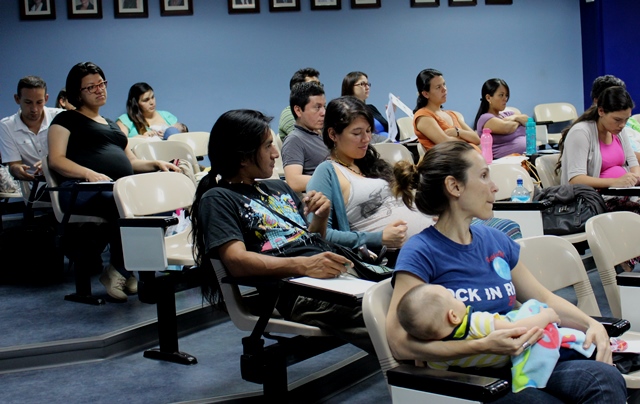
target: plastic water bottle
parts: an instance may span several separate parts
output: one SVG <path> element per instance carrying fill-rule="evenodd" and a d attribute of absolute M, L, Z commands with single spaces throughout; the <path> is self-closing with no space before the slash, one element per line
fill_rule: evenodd
<path fill-rule="evenodd" d="M 537 146 L 536 143 L 536 125 L 533 118 L 529 117 L 526 123 L 526 155 L 532 155 L 536 153 Z"/>
<path fill-rule="evenodd" d="M 482 154 L 487 164 L 491 164 L 493 160 L 492 143 L 492 139 L 491 130 L 487 128 L 483 128 L 480 140 L 481 140 L 481 148 Z"/>
<path fill-rule="evenodd" d="M 511 202 L 520 202 L 524 203 L 526 202 L 530 202 L 530 194 L 528 190 L 523 186 L 523 178 L 519 175 L 516 182 L 516 186 L 511 195 Z"/>

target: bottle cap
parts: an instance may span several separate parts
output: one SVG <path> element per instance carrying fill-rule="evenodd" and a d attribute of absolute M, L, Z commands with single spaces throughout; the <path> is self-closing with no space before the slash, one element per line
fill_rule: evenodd
<path fill-rule="evenodd" d="M 491 130 L 488 128 L 483 128 L 482 131 L 483 136 L 484 134 L 491 135 Z"/>

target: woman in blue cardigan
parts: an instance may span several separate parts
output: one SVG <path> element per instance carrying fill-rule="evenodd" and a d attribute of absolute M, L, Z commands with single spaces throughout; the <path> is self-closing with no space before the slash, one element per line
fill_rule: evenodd
<path fill-rule="evenodd" d="M 331 151 L 330 158 L 318 166 L 307 186 L 307 191 L 320 191 L 331 200 L 332 211 L 329 220 L 326 237 L 331 241 L 354 249 L 364 244 L 370 249 L 379 250 L 384 246 L 390 249 L 399 249 L 410 236 L 433 224 L 432 218 L 408 208 L 392 194 L 393 175 L 391 166 L 384 161 L 370 144 L 374 122 L 373 116 L 364 103 L 355 97 L 345 96 L 333 100 L 327 105 L 323 135 L 324 142 Z"/>

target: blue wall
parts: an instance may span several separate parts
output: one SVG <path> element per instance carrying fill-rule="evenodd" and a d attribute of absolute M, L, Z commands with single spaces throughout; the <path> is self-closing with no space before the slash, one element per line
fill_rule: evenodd
<path fill-rule="evenodd" d="M 535 103 L 568 101 L 581 108 L 583 96 L 580 9 L 578 0 L 514 0 L 514 5 L 488 6 L 481 0 L 476 7 L 449 7 L 446 0 L 438 8 L 409 8 L 410 0 L 383 0 L 381 9 L 350 9 L 350 0 L 342 0 L 343 9 L 339 11 L 310 11 L 310 0 L 302 0 L 301 12 L 269 13 L 267 0 L 260 0 L 261 14 L 228 15 L 225 0 L 194 0 L 194 16 L 160 17 L 159 0 L 149 0 L 149 19 L 113 19 L 114 0 L 103 0 L 103 20 L 67 20 L 67 0 L 55 0 L 57 20 L 20 21 L 17 0 L 0 2 L 1 63 L 0 68 L 0 117 L 17 111 L 12 96 L 19 78 L 28 74 L 40 75 L 48 82 L 51 99 L 63 85 L 68 71 L 76 62 L 90 60 L 103 67 L 109 82 L 109 101 L 102 111 L 104 115 L 114 119 L 123 112 L 128 88 L 136 81 L 146 81 L 155 87 L 159 108 L 171 111 L 194 130 L 209 130 L 220 113 L 233 108 L 254 108 L 277 117 L 288 101 L 288 82 L 293 72 L 301 67 L 312 66 L 319 69 L 329 99 L 339 95 L 342 78 L 351 70 L 366 71 L 373 85 L 370 102 L 383 109 L 390 90 L 413 108 L 416 96 L 415 77 L 422 68 L 433 67 L 443 71 L 449 90 L 447 108 L 459 111 L 472 123 L 479 103 L 481 84 L 490 77 L 502 77 L 510 84 L 512 95 L 510 103 L 531 115 Z"/>
<path fill-rule="evenodd" d="M 589 91 L 594 78 L 606 74 L 612 74 L 624 80 L 631 95 L 635 99 L 636 105 L 640 104 L 640 75 L 638 75 L 638 66 L 640 66 L 640 54 L 636 46 L 640 41 L 640 32 L 637 27 L 640 13 L 640 2 L 636 0 L 597 0 L 593 2 L 580 4 L 581 10 L 582 28 L 585 99 L 585 106 L 591 105 Z M 640 110 L 636 107 L 635 112 Z"/>

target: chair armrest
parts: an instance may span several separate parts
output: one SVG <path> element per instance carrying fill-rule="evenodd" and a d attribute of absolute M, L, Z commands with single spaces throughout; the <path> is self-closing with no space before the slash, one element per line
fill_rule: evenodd
<path fill-rule="evenodd" d="M 254 276 L 240 277 L 227 276 L 221 279 L 222 284 L 223 283 L 234 285 L 252 287 L 259 287 L 268 286 L 277 287 L 282 279 L 266 276 Z"/>
<path fill-rule="evenodd" d="M 629 330 L 631 326 L 628 320 L 611 317 L 606 317 L 592 316 L 592 318 L 601 323 L 605 328 L 610 338 L 611 337 L 617 337 Z"/>
<path fill-rule="evenodd" d="M 553 121 L 535 121 L 536 125 L 550 125 L 554 123 Z"/>
<path fill-rule="evenodd" d="M 540 202 L 512 202 L 507 201 L 503 202 L 495 202 L 493 205 L 493 210 L 496 211 L 541 211 L 547 208 L 547 204 Z"/>
<path fill-rule="evenodd" d="M 410 365 L 401 365 L 387 371 L 388 382 L 392 389 L 393 396 L 393 387 L 397 387 L 436 394 L 440 394 L 464 399 L 483 402 L 492 401 L 510 392 L 510 385 L 507 381 L 495 378 L 448 371 L 417 367 Z"/>
<path fill-rule="evenodd" d="M 176 217 L 138 217 L 134 218 L 122 218 L 118 219 L 118 223 L 120 227 L 148 227 L 152 228 L 157 227 L 165 229 L 171 225 L 175 225 L 179 223 L 179 219 Z"/>
<path fill-rule="evenodd" d="M 636 187 L 620 188 L 604 188 L 599 190 L 602 195 L 613 196 L 640 196 L 640 187 Z"/>
<path fill-rule="evenodd" d="M 74 191 L 79 192 L 90 192 L 109 191 L 113 190 L 114 182 L 78 182 L 69 187 L 47 187 L 47 191 L 55 191 L 70 192 Z"/>
<path fill-rule="evenodd" d="M 640 273 L 632 272 L 624 272 L 617 275 L 616 279 L 618 286 L 636 287 L 640 286 Z"/>

